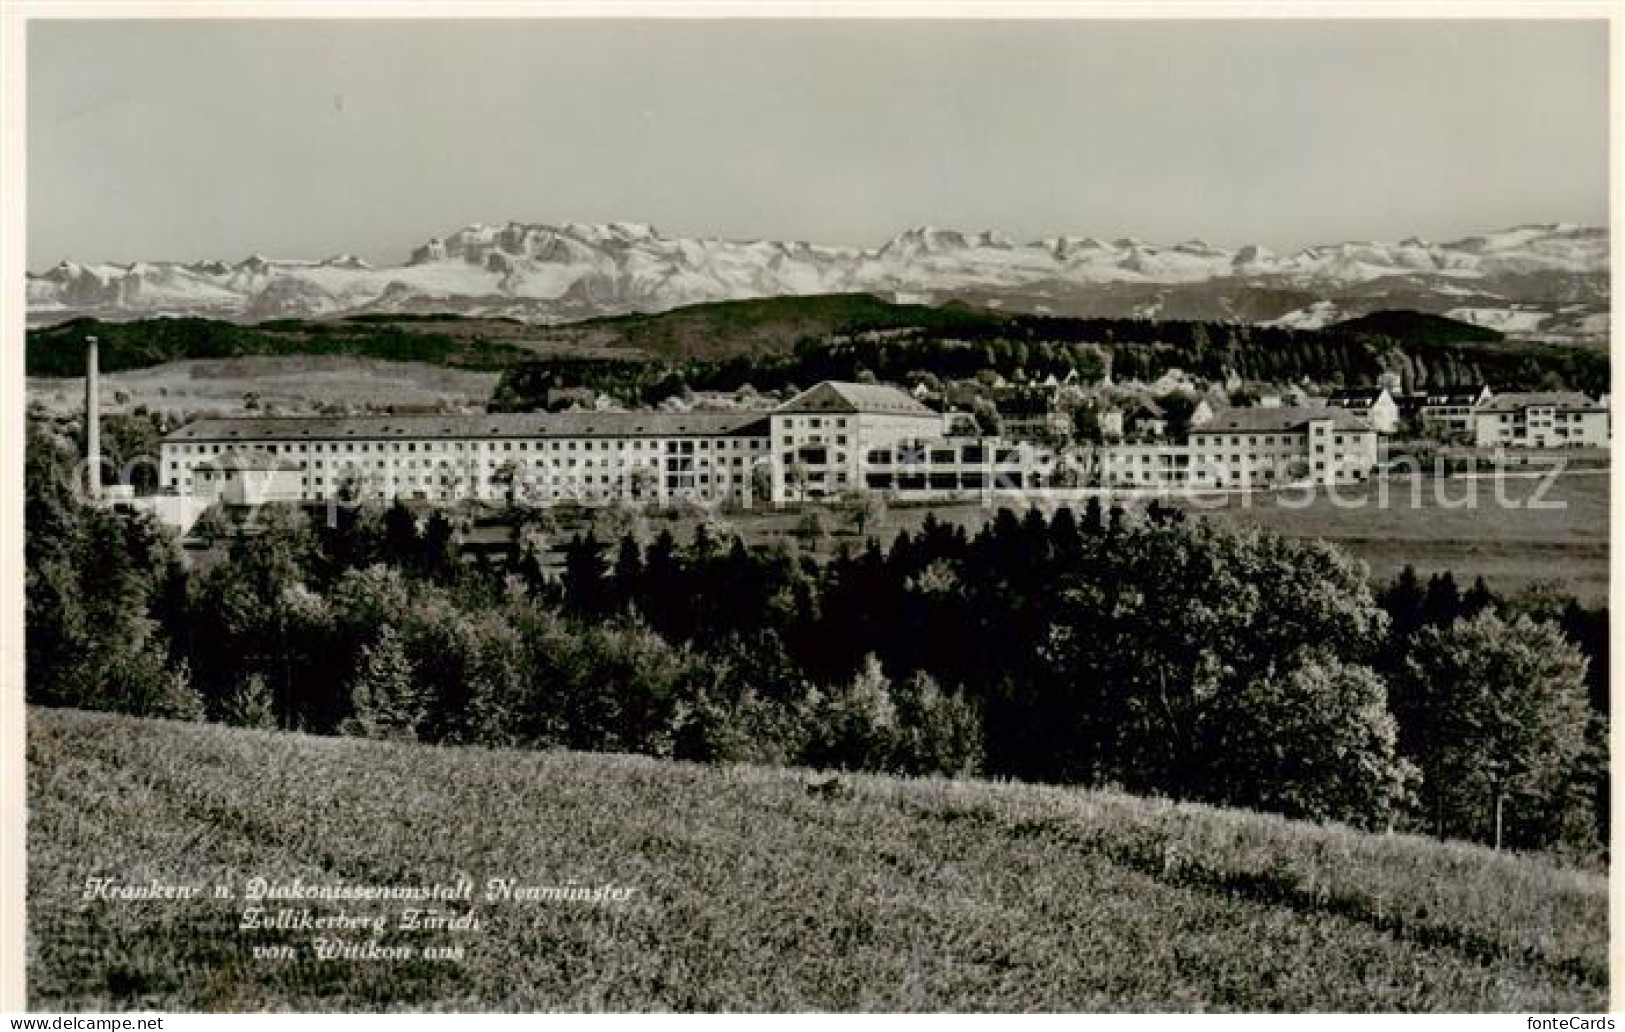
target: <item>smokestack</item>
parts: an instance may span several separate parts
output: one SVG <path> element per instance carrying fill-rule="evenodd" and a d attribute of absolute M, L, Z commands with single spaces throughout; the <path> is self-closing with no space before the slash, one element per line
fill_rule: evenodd
<path fill-rule="evenodd" d="M 85 391 L 87 482 L 90 500 L 95 501 L 101 497 L 101 454 L 99 428 L 99 374 L 98 337 L 86 336 L 86 368 Z"/>

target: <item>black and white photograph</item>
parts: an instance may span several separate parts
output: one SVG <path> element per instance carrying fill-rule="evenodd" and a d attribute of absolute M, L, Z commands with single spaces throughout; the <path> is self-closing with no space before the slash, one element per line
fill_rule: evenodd
<path fill-rule="evenodd" d="M 7 617 L 0 631 L 10 912 L 4 1009 L 41 1015 L 311 1013 L 1511 1014 L 1528 1028 L 1610 1029 L 1611 221 L 1616 3 L 1400 17 L 1345 5 L 1328 13 L 1051 6 L 860 14 L 795 5 L 602 15 L 513 4 L 475 16 L 450 6 L 409 9 L 114 5 L 70 16 L 39 2 L 6 12 L 6 204 Z"/>

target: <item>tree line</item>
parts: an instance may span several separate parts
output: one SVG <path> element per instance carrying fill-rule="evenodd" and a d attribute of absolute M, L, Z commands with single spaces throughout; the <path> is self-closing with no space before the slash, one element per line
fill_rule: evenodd
<path fill-rule="evenodd" d="M 253 533 L 233 537 L 217 563 L 183 564 L 173 537 L 141 515 L 80 507 L 49 479 L 49 457 L 31 453 L 27 520 L 28 696 L 32 702 L 283 729 L 448 743 L 628 751 L 703 761 L 746 761 L 913 774 L 980 774 L 1098 786 L 1382 828 L 1402 828 L 1530 847 L 1599 851 L 1605 841 L 1606 616 L 1548 594 L 1501 600 L 1480 583 L 1463 592 L 1443 575 L 1424 585 L 1412 572 L 1374 593 L 1361 567 L 1332 546 L 1183 517 L 1174 509 L 1001 512 L 976 535 L 928 518 L 920 532 L 841 551 L 825 564 L 780 548 L 749 548 L 702 525 L 691 540 L 576 537 L 566 544 L 562 576 L 548 576 L 533 550 L 496 565 L 460 561 L 450 520 L 406 509 L 342 509 L 337 521 L 313 525 L 299 509 L 266 509 Z"/>
<path fill-rule="evenodd" d="M 1372 384 L 1384 373 L 1398 373 L 1405 391 L 1432 384 L 1487 383 L 1499 390 L 1573 389 L 1595 395 L 1609 390 L 1609 357 L 1588 349 L 1528 344 L 1512 350 L 1492 341 L 1466 340 L 1416 342 L 1383 334 L 1293 329 L 1232 323 L 1058 318 L 1020 316 L 1001 321 L 803 337 L 787 353 L 742 355 L 708 361 L 692 360 L 667 364 L 556 360 L 520 363 L 504 370 L 491 407 L 514 411 L 546 408 L 546 389 L 558 386 L 588 387 L 633 406 L 655 405 L 689 391 L 734 391 L 748 385 L 761 392 L 777 392 L 830 379 L 911 383 L 930 378 L 942 381 L 996 374 L 1008 380 L 1076 377 L 1082 383 L 1095 383 L 1109 369 L 1115 381 L 1151 381 L 1174 368 L 1217 381 L 1233 374 L 1251 381 L 1335 386 Z"/>

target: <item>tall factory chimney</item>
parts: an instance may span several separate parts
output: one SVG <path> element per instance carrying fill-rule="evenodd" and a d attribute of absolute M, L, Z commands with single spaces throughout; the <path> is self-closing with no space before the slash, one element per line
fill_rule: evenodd
<path fill-rule="evenodd" d="M 101 453 L 99 427 L 100 408 L 99 403 L 99 374 L 98 337 L 86 336 L 86 349 L 85 400 L 87 483 L 90 501 L 98 500 L 101 495 Z"/>

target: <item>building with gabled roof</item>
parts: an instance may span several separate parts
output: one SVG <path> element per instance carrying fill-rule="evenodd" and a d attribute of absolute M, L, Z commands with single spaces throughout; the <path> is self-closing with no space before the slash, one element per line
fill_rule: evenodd
<path fill-rule="evenodd" d="M 441 503 L 459 500 L 665 504 L 681 499 L 705 503 L 748 504 L 765 496 L 776 502 L 839 496 L 867 490 L 957 494 L 1002 483 L 1031 486 L 1044 475 L 1046 450 L 955 432 L 952 413 L 937 413 L 894 386 L 830 381 L 802 392 L 771 411 L 589 411 L 341 417 L 264 417 L 197 420 L 168 435 L 162 443 L 162 487 L 170 495 L 219 497 L 239 504 L 378 497 Z M 896 464 L 917 453 L 925 455 L 926 475 L 892 476 Z M 255 483 L 231 496 L 223 487 L 246 476 Z"/>
<path fill-rule="evenodd" d="M 793 397 L 770 414 L 772 497 L 773 502 L 799 501 L 860 491 L 864 484 L 864 460 L 867 452 L 881 452 L 903 443 L 941 439 L 950 433 L 950 418 L 927 407 L 907 393 L 889 385 L 826 381 Z"/>
<path fill-rule="evenodd" d="M 1057 404 L 1056 391 L 1038 385 L 1011 392 L 1002 392 L 996 401 L 1001 434 L 1009 439 L 1044 444 L 1066 443 L 1071 437 L 1072 420 L 1070 414 Z"/>
<path fill-rule="evenodd" d="M 1299 429 L 1310 421 L 1325 421 L 1337 429 L 1356 431 L 1373 429 L 1369 423 L 1347 410 L 1328 407 L 1283 407 L 1274 408 L 1231 408 L 1219 413 L 1204 427 L 1193 429 L 1193 434 L 1208 433 L 1276 433 Z"/>
<path fill-rule="evenodd" d="M 1609 447 L 1611 427 L 1608 408 L 1578 392 L 1526 392 L 1495 395 L 1475 411 L 1473 441 L 1480 447 L 1548 448 Z"/>
<path fill-rule="evenodd" d="M 1107 486 L 1170 490 L 1212 490 L 1277 487 L 1295 483 L 1334 484 L 1362 481 L 1377 463 L 1377 433 L 1370 425 L 1347 410 L 1327 407 L 1282 407 L 1278 408 L 1230 408 L 1216 414 L 1206 425 L 1191 428 L 1184 444 L 1109 447 L 1102 452 L 1102 475 Z"/>
<path fill-rule="evenodd" d="M 1408 407 L 1412 409 L 1423 433 L 1429 436 L 1448 441 L 1470 441 L 1474 433 L 1474 413 L 1494 396 L 1489 388 L 1482 384 L 1463 385 L 1435 385 L 1420 389 L 1407 405 L 1401 404 L 1402 415 Z"/>
<path fill-rule="evenodd" d="M 824 381 L 784 402 L 776 411 L 787 413 L 812 413 L 835 412 L 849 413 L 935 415 L 929 408 L 899 388 L 883 384 L 870 384 L 840 381 Z"/>
<path fill-rule="evenodd" d="M 1361 386 L 1334 390 L 1327 399 L 1328 406 L 1348 410 L 1368 422 L 1380 433 L 1394 433 L 1398 430 L 1400 418 L 1399 406 L 1387 388 L 1382 386 Z"/>
<path fill-rule="evenodd" d="M 256 505 L 268 502 L 297 501 L 303 499 L 304 487 L 299 462 L 258 451 L 229 448 L 222 452 L 196 464 L 192 470 L 194 495 L 234 505 Z"/>
<path fill-rule="evenodd" d="M 1130 434 L 1140 437 L 1161 438 L 1167 434 L 1168 420 L 1166 410 L 1153 398 L 1142 398 L 1135 403 L 1128 413 L 1128 427 Z"/>

